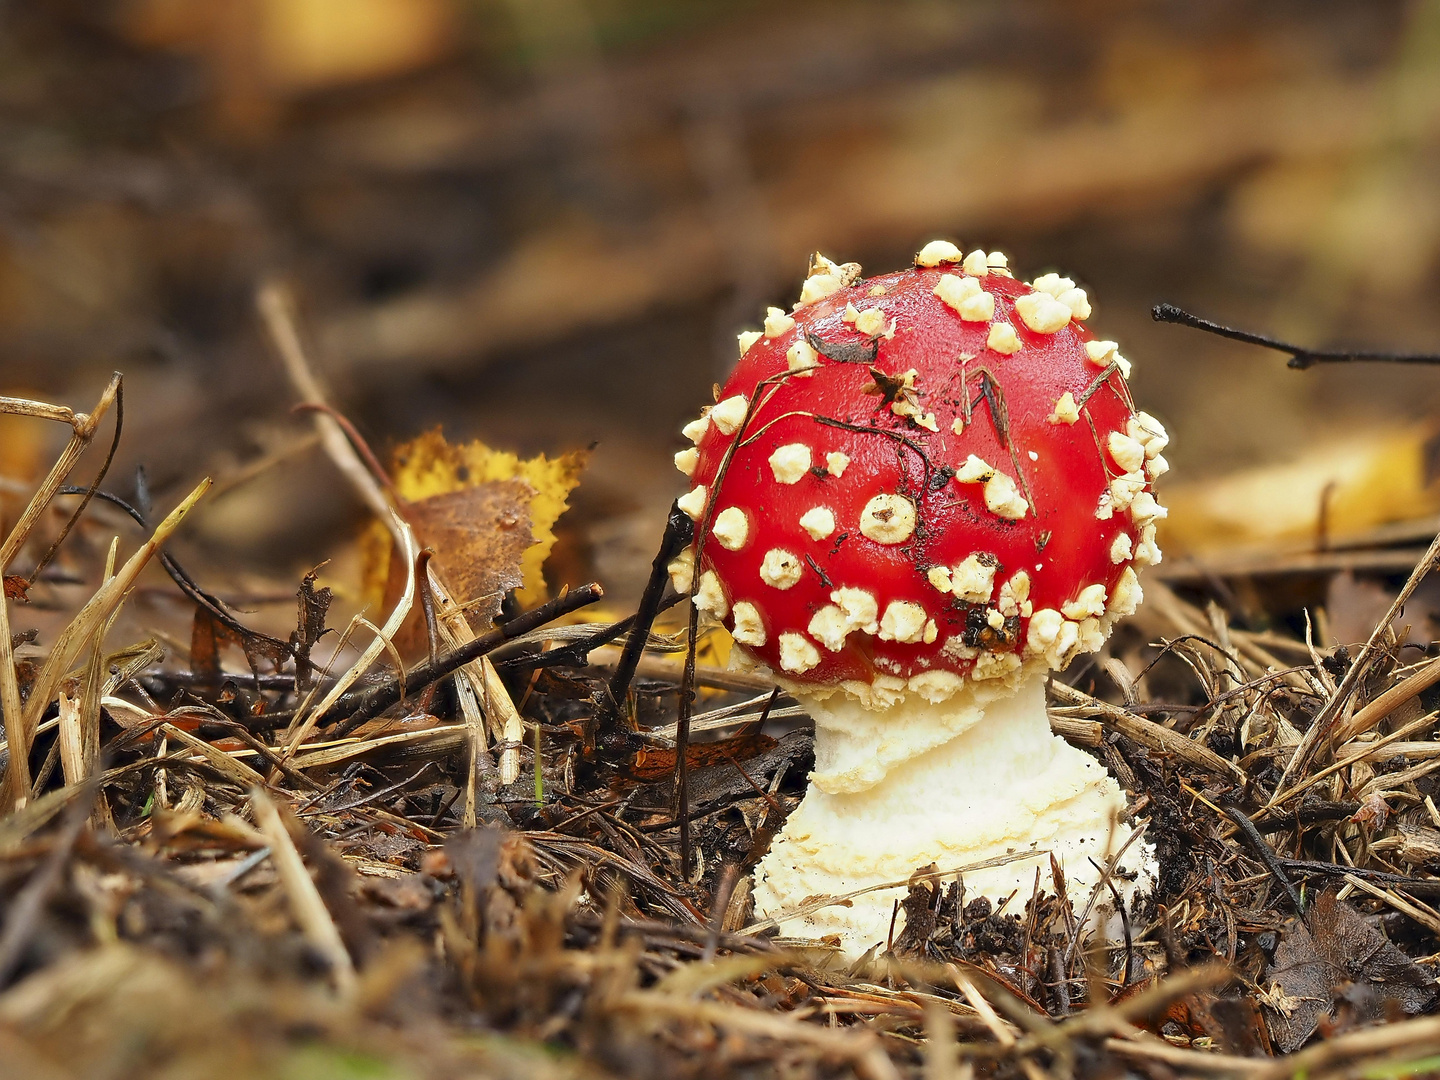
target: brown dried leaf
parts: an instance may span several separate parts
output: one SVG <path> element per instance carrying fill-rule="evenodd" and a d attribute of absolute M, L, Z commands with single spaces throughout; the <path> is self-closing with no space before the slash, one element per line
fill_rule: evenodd
<path fill-rule="evenodd" d="M 1417 1015 L 1429 1007 L 1436 997 L 1435 988 L 1422 970 L 1348 904 L 1337 899 L 1334 892 L 1324 892 L 1314 899 L 1304 922 L 1296 921 L 1286 933 L 1265 976 L 1268 984 L 1262 998 L 1269 1014 L 1269 1027 L 1277 1049 L 1287 1054 L 1305 1044 L 1323 1022 L 1339 1023 L 1343 1019 L 1358 1023 L 1386 1019 L 1386 1002 L 1393 1002 L 1407 1015 Z"/>
<path fill-rule="evenodd" d="M 297 591 L 297 629 L 291 634 L 290 642 L 294 655 L 297 682 L 304 684 L 310 667 L 310 652 L 325 631 L 327 614 L 333 598 L 333 591 L 327 587 L 316 590 L 314 585 L 318 572 L 317 567 L 306 574 Z"/>
<path fill-rule="evenodd" d="M 472 609 L 478 625 L 488 625 L 499 612 L 503 594 L 524 584 L 521 562 L 526 550 L 535 544 L 527 508 L 536 492 L 524 479 L 494 480 L 408 504 L 404 511 L 421 545 L 435 551 L 435 560 L 457 601 L 463 604 L 484 597 L 486 602 Z"/>
<path fill-rule="evenodd" d="M 221 671 L 219 648 L 222 640 L 220 635 L 223 630 L 205 609 L 197 606 L 193 617 L 191 642 L 189 652 L 191 673 L 213 682 L 219 682 Z"/>
<path fill-rule="evenodd" d="M 214 682 L 218 681 L 222 673 L 220 651 L 227 644 L 237 645 L 242 651 L 252 671 L 259 672 L 263 663 L 267 662 L 277 671 L 286 658 L 286 644 L 261 634 L 246 632 L 224 624 L 203 607 L 197 605 L 192 625 L 190 664 L 192 672 Z"/>

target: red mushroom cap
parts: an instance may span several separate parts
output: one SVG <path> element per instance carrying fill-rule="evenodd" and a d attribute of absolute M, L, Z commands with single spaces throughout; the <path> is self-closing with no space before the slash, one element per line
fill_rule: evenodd
<path fill-rule="evenodd" d="M 1010 277 L 999 254 L 964 258 L 950 244 L 934 243 L 920 253 L 918 267 L 861 281 L 856 265 L 838 266 L 817 255 L 793 317 L 773 308 L 764 334 L 741 335 L 742 359 L 705 416 L 685 429 L 698 445 L 676 457 L 696 486 L 681 504 L 698 521 L 696 603 L 724 621 L 739 644 L 778 675 L 804 687 L 845 685 L 864 698 L 868 686 L 941 700 L 967 680 L 1014 679 L 1027 662 L 1059 669 L 1080 651 L 1099 648 L 1115 618 L 1132 612 L 1140 597 L 1133 566 L 1158 561 L 1153 522 L 1164 515 L 1150 489 L 1164 467 L 1165 430 L 1130 403 L 1125 362 L 1111 342 L 1097 342 L 1077 320 L 1090 314 L 1084 291 L 1051 273 L 1028 285 Z M 691 575 L 695 547 L 676 569 L 680 585 Z"/>

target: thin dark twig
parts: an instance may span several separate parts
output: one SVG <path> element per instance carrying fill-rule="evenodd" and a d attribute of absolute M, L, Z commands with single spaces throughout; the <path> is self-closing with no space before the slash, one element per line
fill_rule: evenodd
<path fill-rule="evenodd" d="M 1099 389 L 1108 382 L 1112 375 L 1119 371 L 1119 364 L 1112 360 L 1095 378 L 1076 402 L 1077 409 L 1082 408 Z"/>
<path fill-rule="evenodd" d="M 613 799 L 606 802 L 591 806 L 574 814 L 551 827 L 551 831 L 559 833 L 565 828 L 595 813 L 601 813 L 620 805 L 625 800 L 619 799 Z"/>
<path fill-rule="evenodd" d="M 390 477 L 373 452 L 367 442 L 354 427 L 350 420 L 342 413 L 325 402 L 300 402 L 291 408 L 292 413 L 309 412 L 321 412 L 331 417 L 340 427 L 377 482 L 392 496 L 396 494 Z"/>
<path fill-rule="evenodd" d="M 593 582 L 561 595 L 536 608 L 512 618 L 494 630 L 472 640 L 441 656 L 432 664 L 428 661 L 413 668 L 402 677 L 392 676 L 374 687 L 342 694 L 324 716 L 346 716 L 344 722 L 330 733 L 337 737 L 352 730 L 398 703 L 417 694 L 460 668 L 499 647 L 506 642 L 535 630 L 554 620 L 597 601 L 604 596 L 603 587 Z M 255 718 L 250 730 L 272 729 L 290 724 L 295 714 L 293 710 L 271 712 Z"/>
<path fill-rule="evenodd" d="M 1251 821 L 1261 833 L 1285 831 L 1297 826 L 1312 825 L 1341 820 L 1353 816 L 1362 806 L 1357 802 L 1323 802 L 1318 804 L 1297 806 L 1291 810 L 1281 811 L 1268 815 L 1260 815 Z"/>
<path fill-rule="evenodd" d="M 33 584 L 41 572 L 47 567 L 86 509 L 107 474 L 116 455 L 122 434 L 124 417 L 123 394 L 123 377 L 118 377 L 116 382 L 114 431 L 108 453 L 100 469 L 89 487 L 85 489 L 76 489 L 76 493 L 83 492 L 83 497 L 63 528 L 38 562 L 29 576 L 27 584 Z"/>
<path fill-rule="evenodd" d="M 1403 890 L 1417 899 L 1440 899 L 1440 879 L 1426 879 L 1347 865 L 1311 860 L 1280 858 L 1279 862 L 1289 871 L 1296 874 L 1308 876 L 1343 877 L 1348 874 L 1382 885 Z"/>
<path fill-rule="evenodd" d="M 37 798 L 44 792 L 59 762 L 61 740 L 57 738 L 52 741 L 44 760 L 31 785 L 31 798 Z"/>
<path fill-rule="evenodd" d="M 760 786 L 750 775 L 733 755 L 726 753 L 725 758 L 728 763 L 733 766 L 740 776 L 775 813 L 783 815 L 784 811 L 773 795 Z M 772 703 L 779 692 L 779 687 L 770 699 Z M 768 713 L 770 703 L 767 703 L 766 709 Z"/>
<path fill-rule="evenodd" d="M 808 419 L 818 424 L 856 433 L 880 435 L 915 453 L 922 461 L 924 468 L 924 486 L 928 488 L 934 468 L 925 449 L 899 431 L 872 425 L 859 424 L 802 410 L 791 410 L 771 418 L 763 425 L 749 432 L 747 437 L 738 443 L 739 448 L 746 448 L 777 423 L 791 417 L 800 417 Z M 788 376 L 799 372 L 787 372 Z"/>
<path fill-rule="evenodd" d="M 636 833 L 645 834 L 668 831 L 682 827 L 682 821 L 677 817 L 673 817 L 667 820 L 631 824 L 626 822 L 621 822 Z M 709 804 L 688 814 L 686 819 L 692 823 L 714 815 L 727 809 L 730 804 L 722 803 Z"/>
<path fill-rule="evenodd" d="M 1280 859 L 1248 816 L 1234 806 L 1225 806 L 1221 809 L 1237 827 L 1255 854 L 1285 891 L 1297 915 L 1304 916 L 1303 902 Z"/>
<path fill-rule="evenodd" d="M 741 873 L 741 866 L 732 862 L 726 862 L 723 867 L 713 897 L 711 918 L 701 961 L 708 962 L 713 961 L 717 952 L 724 919 L 730 900 Z"/>
<path fill-rule="evenodd" d="M 733 457 L 744 442 L 748 426 L 756 414 L 763 391 L 777 388 L 793 374 L 787 371 L 760 381 L 751 391 L 744 416 L 717 468 L 695 535 L 695 551 L 687 626 L 687 649 L 679 695 L 675 747 L 676 756 L 674 801 L 679 830 L 681 874 L 683 880 L 689 881 L 692 857 L 689 805 L 688 747 L 695 695 L 696 661 L 698 634 L 698 607 L 695 600 L 703 569 L 703 558 L 706 540 L 712 526 L 724 480 Z"/>
<path fill-rule="evenodd" d="M 251 630 L 229 613 L 220 599 L 202 589 L 194 579 L 167 550 L 162 549 L 158 557 L 163 568 L 184 594 L 214 619 L 236 634 L 262 642 L 268 647 L 288 656 L 294 655 L 291 644 L 258 631 Z M 96 490 L 94 496 L 119 508 L 143 529 L 150 528 L 144 514 L 121 497 L 108 492 Z M 68 485 L 59 489 L 59 494 L 84 494 L 86 489 Z"/>
<path fill-rule="evenodd" d="M 689 803 L 688 747 L 695 694 L 695 679 L 698 627 L 698 611 L 694 590 L 701 573 L 700 555 L 703 548 L 704 538 L 703 533 L 697 537 L 696 560 L 692 575 L 692 590 L 687 623 L 687 648 L 678 703 L 677 732 L 676 736 L 675 815 L 679 829 L 682 880 L 689 882 L 692 856 Z M 726 464 L 737 443 L 732 443 L 725 460 Z M 712 506 L 717 499 L 712 495 Z M 706 525 L 708 529 L 709 518 L 707 514 Z"/>
<path fill-rule="evenodd" d="M 321 787 L 318 783 L 283 760 L 274 748 L 268 746 L 259 739 L 242 724 L 231 719 L 215 717 L 205 721 L 206 725 L 223 728 L 233 737 L 243 742 L 268 764 L 279 771 L 285 778 L 298 787 L 315 790 Z"/>
<path fill-rule="evenodd" d="M 1318 350 L 1292 344 L 1264 335 L 1238 329 L 1195 315 L 1173 304 L 1160 303 L 1151 310 L 1154 321 L 1178 324 L 1226 338 L 1290 354 L 1288 367 L 1304 370 L 1318 363 L 1375 362 L 1434 365 L 1440 363 L 1440 354 L 1403 353 L 1380 351 L 1352 350 Z"/>
<path fill-rule="evenodd" d="M 981 376 L 981 394 L 992 417 L 992 422 L 1001 441 L 1008 451 L 1013 469 L 1020 480 L 1021 486 L 1030 505 L 1035 506 L 1035 497 L 1026 472 L 1019 457 L 1017 445 L 1012 438 L 1007 404 L 1003 388 L 986 366 L 978 369 Z"/>
<path fill-rule="evenodd" d="M 438 827 L 445 815 L 464 792 L 464 788 L 458 786 L 445 800 L 430 820 L 429 826 L 432 830 Z"/>
<path fill-rule="evenodd" d="M 833 588 L 833 584 L 822 568 L 818 564 L 808 552 L 803 556 L 806 562 L 816 574 L 822 584 L 827 590 Z"/>
<path fill-rule="evenodd" d="M 1137 676 L 1137 680 L 1142 679 L 1167 655 L 1173 651 L 1178 651 L 1176 647 L 1191 641 L 1197 641 L 1207 646 L 1223 656 L 1229 669 L 1225 674 L 1234 674 L 1243 678 L 1244 673 L 1234 656 L 1218 643 L 1200 634 L 1185 633 L 1169 639 L 1162 639 L 1157 655 L 1149 661 Z M 1207 706 L 1215 704 L 1234 691 L 1229 691 L 1221 695 L 1207 701 Z"/>
<path fill-rule="evenodd" d="M 1122 928 L 1125 946 L 1125 961 L 1121 978 L 1121 988 L 1128 986 L 1134 959 L 1133 952 L 1133 940 L 1129 917 L 1122 897 L 1110 874 L 1105 874 L 1103 880 L 1111 894 Z M 1089 859 L 1091 863 L 1097 870 L 1101 869 L 1094 859 Z"/>
<path fill-rule="evenodd" d="M 899 445 L 914 452 L 921 460 L 924 468 L 922 484 L 924 489 L 928 489 L 934 468 L 925 448 L 899 432 L 872 425 L 860 425 L 824 416 L 816 415 L 812 418 L 819 424 L 857 433 L 877 434 L 890 439 Z"/>
<path fill-rule="evenodd" d="M 135 678 L 144 689 L 153 696 L 162 696 L 174 687 L 208 686 L 212 681 L 208 676 L 201 676 L 189 671 L 175 671 L 152 668 L 139 673 Z M 259 690 L 290 692 L 294 690 L 294 677 L 286 674 L 262 674 L 259 681 Z M 327 678 L 319 683 L 320 689 L 326 689 L 334 680 Z"/>
<path fill-rule="evenodd" d="M 637 620 L 634 614 L 605 626 L 586 637 L 542 652 L 534 651 L 493 661 L 497 670 L 507 671 L 566 666 L 583 667 L 587 665 L 589 653 L 617 639 L 628 632 Z M 672 593 L 662 597 L 658 610 L 662 612 L 687 599 L 689 594 Z"/>
<path fill-rule="evenodd" d="M 653 561 L 650 576 L 633 619 L 626 642 L 609 685 L 610 700 L 616 711 L 605 719 L 604 726 L 612 724 L 627 695 L 655 618 L 659 612 L 669 575 L 668 564 L 682 552 L 693 536 L 693 523 L 687 514 L 672 505 L 659 549 Z"/>

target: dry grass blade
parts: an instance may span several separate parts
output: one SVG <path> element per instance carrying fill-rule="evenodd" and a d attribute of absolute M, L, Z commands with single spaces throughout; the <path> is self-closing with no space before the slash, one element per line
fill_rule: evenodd
<path fill-rule="evenodd" d="M 1440 681 L 1440 659 L 1435 659 L 1416 670 L 1355 713 L 1348 719 L 1336 725 L 1332 737 L 1332 745 L 1341 746 L 1358 735 L 1372 729 L 1401 705 L 1411 700 Z"/>
<path fill-rule="evenodd" d="M 924 1008 L 924 1015 L 926 1039 L 923 1080 L 970 1080 L 975 1073 L 969 1062 L 962 1064 L 959 1057 L 954 1018 L 950 1010 L 935 1002 L 927 1002 Z"/>
<path fill-rule="evenodd" d="M 520 774 L 520 744 L 526 735 L 526 729 L 513 701 L 488 657 L 481 657 L 485 691 L 485 714 L 500 722 L 500 736 L 506 746 L 500 757 L 500 783 L 514 783 Z"/>
<path fill-rule="evenodd" d="M 84 792 L 84 787 L 60 787 L 30 801 L 23 808 L 8 816 L 0 819 L 0 857 L 8 857 L 28 842 L 33 834 L 43 827 Z"/>
<path fill-rule="evenodd" d="M 514 783 L 518 777 L 520 768 L 520 744 L 524 737 L 524 723 L 507 689 L 488 657 L 482 657 L 479 663 L 482 674 L 485 715 L 499 722 L 500 734 L 505 746 L 500 759 L 500 781 L 503 786 Z M 466 822 L 474 823 L 474 777 L 484 745 L 480 738 L 481 726 L 472 723 L 472 755 L 471 776 L 467 790 Z"/>
<path fill-rule="evenodd" d="M 708 1002 L 677 998 L 658 993 L 630 992 L 615 1002 L 616 1007 L 644 1015 L 669 1017 L 691 1023 L 705 1023 L 774 1040 L 784 1045 L 808 1045 L 851 1063 L 860 1075 L 870 1080 L 900 1080 L 900 1075 L 873 1033 L 862 1031 L 833 1031 L 780 1015 Z"/>
<path fill-rule="evenodd" d="M 1030 1056 L 1025 1056 L 1016 1032 L 1001 1018 L 973 980 L 955 964 L 949 964 L 947 969 L 958 990 L 980 1017 L 990 1031 L 1001 1048 L 1009 1053 L 1023 1055 L 1018 1057 L 1019 1066 L 1029 1080 L 1043 1080 L 1045 1072 Z"/>
<path fill-rule="evenodd" d="M 1106 1050 L 1131 1060 L 1159 1062 L 1201 1076 L 1215 1075 L 1242 1078 L 1248 1077 L 1295 1076 L 1288 1071 L 1272 1075 L 1272 1065 L 1267 1061 L 1233 1055 L 1186 1049 L 1172 1045 L 1154 1037 L 1132 1040 L 1116 1038 L 1107 1039 L 1104 1044 Z"/>
<path fill-rule="evenodd" d="M 116 615 L 112 615 L 103 628 L 93 637 L 89 656 L 79 687 L 79 694 L 67 693 L 62 689 L 59 699 L 58 728 L 62 773 L 67 784 L 81 783 L 91 775 L 98 761 L 100 737 L 100 714 L 102 645 Z M 107 559 L 104 581 L 113 578 L 118 539 L 111 546 Z"/>
<path fill-rule="evenodd" d="M 149 540 L 127 560 L 123 567 L 100 587 L 58 637 L 33 683 L 23 713 L 18 738 L 11 743 L 9 765 L 0 798 L 0 807 L 11 807 L 29 792 L 28 755 L 38 723 L 55 695 L 61 680 L 83 648 L 110 618 L 143 568 L 179 526 L 189 511 L 208 489 L 209 480 L 200 483 L 157 527 Z"/>
<path fill-rule="evenodd" d="M 1401 897 L 1391 890 L 1380 888 L 1353 874 L 1347 874 L 1342 878 L 1349 886 L 1382 901 L 1440 936 L 1440 918 L 1433 910 Z"/>
<path fill-rule="evenodd" d="M 503 728 L 503 721 L 498 721 L 500 706 L 488 707 L 495 699 L 486 672 L 494 672 L 487 658 L 460 667 L 455 682 L 461 713 L 472 733 L 474 747 L 471 774 L 478 772 L 480 756 L 486 749 L 485 722 L 489 716 L 492 728 Z M 437 627 L 440 639 L 447 649 L 452 651 L 475 640 L 475 633 L 432 563 L 426 569 L 430 585 L 441 610 Z M 473 818 L 474 804 L 468 793 L 471 784 L 467 783 L 467 811 Z M 501 686 L 502 696 L 508 704 L 508 694 Z M 518 755 L 514 769 L 518 774 Z"/>
<path fill-rule="evenodd" d="M 1055 697 L 1063 701 L 1091 709 L 1103 725 L 1148 748 L 1172 754 L 1197 768 L 1213 774 L 1244 780 L 1246 775 L 1240 768 L 1200 743 L 1163 726 L 1135 715 L 1120 707 L 1102 701 L 1063 683 L 1052 681 L 1050 688 Z"/>
<path fill-rule="evenodd" d="M 1000 1046 L 1008 1049 L 1017 1045 L 1019 1033 L 1003 1020 L 980 991 L 972 979 L 956 965 L 949 965 L 949 971 L 952 979 L 962 995 L 985 1024 Z"/>
<path fill-rule="evenodd" d="M 465 745 L 469 725 L 445 725 L 419 731 L 398 733 L 370 738 L 345 740 L 329 745 L 317 743 L 294 757 L 291 762 L 295 768 L 304 770 L 329 766 L 352 760 L 377 751 L 411 747 L 416 753 L 396 755 L 405 761 L 417 756 L 439 758 Z"/>
<path fill-rule="evenodd" d="M 14 415 L 26 416 L 59 422 L 71 426 L 75 424 L 76 416 L 71 408 L 29 399 L 0 395 L 0 413 Z"/>
<path fill-rule="evenodd" d="M 312 945 L 327 961 L 336 990 L 343 999 L 352 996 L 356 989 L 356 975 L 353 962 L 332 917 L 312 879 L 276 806 L 262 788 L 256 787 L 250 790 L 250 801 L 258 828 L 264 836 L 297 922 Z"/>
<path fill-rule="evenodd" d="M 419 546 L 395 499 L 382 488 L 377 477 L 378 468 L 368 465 L 329 406 L 323 389 L 306 356 L 294 314 L 292 298 L 282 285 L 274 281 L 264 284 L 256 295 L 257 306 L 286 372 L 303 405 L 310 406 L 314 423 L 328 457 L 362 500 L 391 533 L 392 541 L 407 559 L 407 584 L 404 595 L 409 601 L 396 606 L 400 618 L 383 636 L 392 639 L 404 621 L 415 593 L 415 557 Z M 447 649 L 453 650 L 474 640 L 474 632 L 436 568 L 427 564 L 426 573 L 440 610 L 439 634 Z M 481 662 L 470 662 L 457 673 L 456 684 L 461 708 L 467 722 L 476 733 L 483 733 L 484 714 L 480 701 L 492 697 Z M 474 796 L 467 794 L 467 822 L 474 823 Z M 518 752 L 509 757 L 512 772 L 518 773 Z M 505 723 L 492 717 L 498 739 Z M 292 753 L 300 738 L 295 737 L 286 753 Z M 482 739 L 477 734 L 477 762 Z M 319 716 L 329 705 L 323 705 L 313 716 Z"/>
<path fill-rule="evenodd" d="M 1420 583 L 1435 567 L 1440 558 L 1440 534 L 1437 534 L 1382 618 L 1376 626 L 1360 652 L 1354 659 L 1334 694 L 1327 699 L 1287 763 L 1276 786 L 1277 792 L 1282 792 L 1272 802 L 1279 802 L 1288 794 L 1287 787 L 1293 776 L 1305 767 L 1322 740 L 1330 736 L 1332 725 L 1340 709 L 1348 700 L 1367 672 L 1392 624 Z"/>
<path fill-rule="evenodd" d="M 10 624 L 9 600 L 0 586 L 0 707 L 3 711 L 5 740 L 10 756 L 20 753 L 26 744 L 22 701 L 15 663 L 14 648 Z M 19 784 L 23 783 L 28 791 L 29 782 L 28 763 L 23 772 L 16 770 L 15 790 L 20 790 Z M 0 577 L 3 577 L 3 567 L 0 567 Z"/>
<path fill-rule="evenodd" d="M 262 784 L 265 780 L 260 774 L 232 756 L 172 724 L 166 723 L 159 728 L 167 739 L 171 739 L 197 754 L 212 765 L 219 773 L 241 787 L 248 788 Z"/>
<path fill-rule="evenodd" d="M 290 381 L 297 391 L 302 404 L 320 406 L 311 416 L 327 454 L 378 519 L 390 528 L 398 546 L 403 544 L 403 539 L 392 523 L 392 506 L 368 469 L 355 453 L 343 428 L 328 412 L 324 391 L 306 358 L 293 312 L 293 301 L 287 290 L 279 282 L 271 281 L 262 285 L 256 295 L 257 309 Z"/>
<path fill-rule="evenodd" d="M 29 415 L 68 423 L 72 428 L 71 438 L 0 547 L 0 574 L 4 571 L 22 548 L 39 519 L 65 481 L 98 430 L 100 422 L 113 405 L 120 386 L 121 376 L 116 373 L 89 414 L 73 414 L 70 409 L 10 398 L 0 399 L 0 411 Z"/>
<path fill-rule="evenodd" d="M 1338 760 L 1312 773 L 1287 790 L 1276 795 L 1262 808 L 1261 813 L 1267 812 L 1309 790 L 1354 762 L 1355 758 L 1346 757 Z M 1365 752 L 1371 755 L 1376 754 L 1390 745 L 1404 739 L 1405 737 L 1434 723 L 1437 713 L 1427 713 L 1407 723 L 1391 733 L 1368 745 Z"/>
<path fill-rule="evenodd" d="M 1288 1078 L 1325 1075 L 1332 1066 L 1348 1063 L 1343 1075 L 1356 1075 L 1355 1062 L 1362 1057 L 1403 1051 L 1426 1057 L 1433 1056 L 1440 1043 L 1440 1017 L 1425 1017 L 1337 1035 L 1288 1057 L 1265 1065 L 1252 1074 L 1264 1080 L 1284 1080 Z M 1396 1076 L 1407 1075 L 1397 1071 Z"/>

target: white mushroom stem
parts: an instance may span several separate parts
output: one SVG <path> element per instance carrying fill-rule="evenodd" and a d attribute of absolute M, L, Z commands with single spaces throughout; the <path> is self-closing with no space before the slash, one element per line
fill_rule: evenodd
<path fill-rule="evenodd" d="M 1116 781 L 1095 760 L 1051 733 L 1045 706 L 1044 678 L 1032 676 L 1015 691 L 976 683 L 938 705 L 912 697 L 887 710 L 872 710 L 839 693 L 825 700 L 797 693 L 816 720 L 816 766 L 808 793 L 756 870 L 756 918 L 780 918 L 782 936 L 813 938 L 838 934 L 843 951 L 853 959 L 888 939 L 894 902 L 905 895 L 905 887 L 879 890 L 798 918 L 785 916 L 818 895 L 841 895 L 886 882 L 905 881 L 916 869 L 933 864 L 942 872 L 1005 855 L 1022 855 L 1017 861 L 964 874 L 965 897 L 986 896 L 997 902 L 1015 893 L 1005 912 L 1022 916 L 1039 871 L 1042 890 L 1053 891 L 1049 857 L 1053 853 L 1066 874 L 1070 899 L 1079 913 L 1101 875 L 1091 861 L 1101 865 L 1129 839 L 1132 829 L 1120 820 L 1126 800 Z M 1143 840 L 1130 845 L 1115 881 L 1125 899 L 1148 892 L 1153 881 L 1153 853 Z"/>

